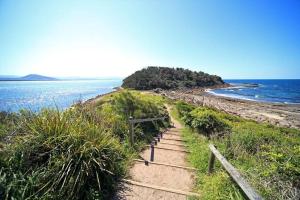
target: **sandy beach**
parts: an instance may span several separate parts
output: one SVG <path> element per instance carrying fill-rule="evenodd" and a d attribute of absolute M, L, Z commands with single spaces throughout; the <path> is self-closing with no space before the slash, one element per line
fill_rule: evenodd
<path fill-rule="evenodd" d="M 207 92 L 207 88 L 198 88 L 200 89 L 180 90 L 161 90 L 156 92 L 168 97 L 172 99 L 181 100 L 198 105 L 202 105 L 212 107 L 225 112 L 243 117 L 243 118 L 250 119 L 254 120 L 258 122 L 268 122 L 274 125 L 284 127 L 288 127 L 300 129 L 300 105 L 294 104 L 273 103 L 269 103 L 237 99 L 214 95 Z"/>

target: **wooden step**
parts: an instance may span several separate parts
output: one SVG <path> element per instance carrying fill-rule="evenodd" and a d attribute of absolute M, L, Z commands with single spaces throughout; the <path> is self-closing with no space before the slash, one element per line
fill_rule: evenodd
<path fill-rule="evenodd" d="M 186 150 L 176 149 L 168 148 L 164 147 L 160 147 L 156 145 L 154 145 L 154 148 L 157 149 L 168 150 L 172 151 L 176 151 L 181 152 L 190 153 L 190 152 Z M 152 147 L 150 145 L 146 145 L 146 147 Z"/>
<path fill-rule="evenodd" d="M 159 143 L 165 144 L 164 143 L 175 145 L 182 146 L 184 147 L 184 143 L 180 141 L 173 140 L 161 139 Z"/>
<path fill-rule="evenodd" d="M 141 186 L 137 185 L 133 185 L 125 182 L 121 182 L 119 188 L 120 188 L 113 199 L 111 200 L 187 200 L 187 196 L 180 194 L 155 189 Z"/>
<path fill-rule="evenodd" d="M 169 134 L 165 134 L 164 133 L 163 138 L 172 139 L 181 139 L 181 136 L 177 135 Z"/>
<path fill-rule="evenodd" d="M 164 165 L 149 164 L 147 165 L 146 166 L 144 162 L 135 162 L 135 163 L 130 171 L 129 176 L 130 174 L 130 179 L 136 181 L 145 183 L 149 184 L 153 184 L 159 186 L 171 188 L 181 190 L 188 190 L 193 187 L 193 183 L 194 171 L 185 169 L 184 168 L 172 167 Z"/>
<path fill-rule="evenodd" d="M 171 140 L 175 141 L 179 141 L 184 142 L 184 140 L 182 139 L 176 139 L 164 138 L 164 137 L 160 139 L 162 140 L 169 140 L 173 141 Z"/>
<path fill-rule="evenodd" d="M 156 165 L 161 165 L 171 167 L 184 169 L 189 170 L 195 171 L 197 170 L 196 168 L 183 166 L 170 164 L 167 163 L 153 162 L 146 160 L 139 159 L 135 159 L 133 160 L 137 162 L 141 162 L 145 163 L 145 165 L 153 164 Z"/>
<path fill-rule="evenodd" d="M 179 136 L 180 138 L 181 134 L 175 134 L 171 132 L 167 131 L 169 132 L 167 132 L 162 135 L 166 135 Z"/>
<path fill-rule="evenodd" d="M 182 147 L 187 147 L 183 144 L 176 144 L 174 143 L 162 142 L 162 141 L 158 143 L 160 144 L 172 145 Z"/>
<path fill-rule="evenodd" d="M 127 179 L 123 179 L 124 182 L 132 185 L 135 185 L 148 188 L 164 191 L 174 193 L 183 195 L 187 196 L 191 196 L 200 197 L 200 194 L 188 191 L 184 191 L 170 188 L 163 187 L 150 184 L 140 182 Z"/>
<path fill-rule="evenodd" d="M 176 151 L 172 151 L 155 148 L 154 149 L 154 161 L 157 162 L 170 164 L 175 165 L 186 166 L 186 155 L 188 155 L 184 152 Z M 141 156 L 146 159 L 149 160 L 150 160 L 151 153 L 151 149 L 149 148 L 146 149 L 146 150 L 141 153 Z"/>
<path fill-rule="evenodd" d="M 158 142 L 157 145 L 157 147 L 170 148 L 171 149 L 182 150 L 186 150 L 184 146 L 175 145 L 163 143 Z"/>

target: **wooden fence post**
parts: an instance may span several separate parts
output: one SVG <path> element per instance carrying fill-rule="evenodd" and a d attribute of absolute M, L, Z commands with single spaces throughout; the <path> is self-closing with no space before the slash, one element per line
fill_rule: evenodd
<path fill-rule="evenodd" d="M 151 147 L 150 156 L 150 161 L 153 162 L 154 160 L 154 147 L 153 143 L 151 143 Z"/>
<path fill-rule="evenodd" d="M 133 117 L 131 116 L 129 117 L 130 129 L 130 145 L 133 146 L 134 144 L 134 122 L 130 120 L 133 120 Z"/>
<path fill-rule="evenodd" d="M 157 139 L 157 141 L 160 142 L 160 136 L 158 134 Z"/>
<path fill-rule="evenodd" d="M 213 152 L 211 152 L 211 153 L 208 166 L 208 173 L 211 174 L 213 172 L 215 160 L 215 156 Z"/>

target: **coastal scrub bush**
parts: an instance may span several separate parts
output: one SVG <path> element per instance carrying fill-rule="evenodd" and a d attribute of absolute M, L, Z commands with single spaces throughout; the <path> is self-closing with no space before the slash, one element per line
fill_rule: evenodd
<path fill-rule="evenodd" d="M 103 97 L 98 103 L 78 104 L 64 111 L 56 109 L 44 109 L 37 113 L 27 111 L 23 111 L 18 114 L 22 126 L 12 138 L 0 150 L 0 199 L 100 199 L 110 199 L 114 193 L 120 179 L 126 175 L 130 161 L 137 153 L 140 148 L 131 148 L 128 143 L 129 128 L 128 119 L 131 114 L 134 118 L 167 115 L 162 99 L 151 95 L 128 91 L 122 91 Z M 150 132 L 150 128 L 157 130 L 168 125 L 168 120 L 163 122 L 143 124 L 136 128 L 136 147 L 140 147 L 156 132 Z"/>
<path fill-rule="evenodd" d="M 179 117 L 183 117 L 184 116 L 188 113 L 195 109 L 195 106 L 192 105 L 184 102 L 182 101 L 178 101 L 176 104 L 176 108 L 178 112 L 179 116 Z"/>
<path fill-rule="evenodd" d="M 2 173 L 6 173 L 6 177 L 9 182 L 16 184 L 12 187 L 5 188 L 5 196 L 9 199 L 14 198 L 29 197 L 38 198 L 48 196 L 55 199 L 61 198 L 70 199 L 83 199 L 87 197 L 96 195 L 100 198 L 107 198 L 114 188 L 118 179 L 125 174 L 126 169 L 124 168 L 127 156 L 117 138 L 113 137 L 112 133 L 100 124 L 94 123 L 94 119 L 89 118 L 83 113 L 75 111 L 77 110 L 61 112 L 57 110 L 44 110 L 29 119 L 27 117 L 25 127 L 26 135 L 18 138 L 15 142 L 6 149 L 7 158 L 6 162 L 9 168 L 2 168 Z M 30 180 L 32 185 L 25 184 Z M 17 180 L 23 176 L 20 183 Z M 92 194 L 92 190 L 98 192 Z"/>
<path fill-rule="evenodd" d="M 224 135 L 230 131 L 230 127 L 224 120 L 220 119 L 218 115 L 215 112 L 208 109 L 202 108 L 195 108 L 190 114 L 193 119 L 191 123 L 191 126 L 198 131 L 198 132 L 203 134 L 208 137 Z"/>
<path fill-rule="evenodd" d="M 186 124 L 190 127 L 193 119 L 190 112 L 196 107 L 190 104 L 188 104 L 182 101 L 180 101 L 176 103 L 176 108 L 178 112 L 179 117 L 181 117 L 181 118 L 185 123 Z"/>
<path fill-rule="evenodd" d="M 300 148 L 300 134 L 299 130 L 294 129 L 274 127 L 268 124 L 261 124 L 247 120 L 243 120 L 242 122 L 233 124 L 233 131 L 229 138 L 231 144 L 226 146 L 225 152 L 232 156 L 231 159 L 244 168 L 250 178 L 258 180 L 254 182 L 264 195 L 277 199 L 297 199 L 300 195 Z M 268 184 L 271 180 L 272 184 Z"/>

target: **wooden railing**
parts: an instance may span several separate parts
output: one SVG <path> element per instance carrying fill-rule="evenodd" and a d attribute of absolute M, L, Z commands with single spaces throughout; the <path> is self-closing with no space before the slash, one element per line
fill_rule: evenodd
<path fill-rule="evenodd" d="M 166 116 L 164 117 L 157 117 L 153 118 L 137 119 L 133 119 L 133 117 L 131 117 L 129 118 L 130 128 L 130 143 L 132 147 L 134 143 L 134 126 L 136 123 L 147 122 L 152 121 L 163 120 L 169 117 Z"/>
<path fill-rule="evenodd" d="M 216 148 L 214 145 L 210 144 L 209 147 L 211 151 L 211 152 L 208 169 L 208 173 L 211 174 L 213 171 L 214 164 L 215 162 L 215 158 L 217 158 L 228 173 L 233 179 L 240 188 L 244 193 L 250 200 L 261 200 L 262 198 L 259 194 L 255 192 L 255 191 L 246 181 L 241 175 L 234 167 L 234 166 L 229 163 L 221 154 Z"/>

